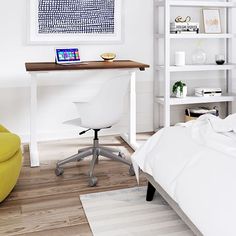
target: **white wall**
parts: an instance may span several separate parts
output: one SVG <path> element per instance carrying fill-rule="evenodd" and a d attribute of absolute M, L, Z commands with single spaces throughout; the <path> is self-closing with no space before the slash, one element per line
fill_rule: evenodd
<path fill-rule="evenodd" d="M 55 45 L 47 46 L 35 46 L 27 45 L 27 25 L 29 20 L 27 16 L 27 0 L 16 1 L 14 0 L 7 1 L 0 1 L 0 9 L 1 35 L 0 40 L 1 50 L 0 63 L 1 67 L 0 78 L 0 122 L 13 131 L 21 135 L 23 141 L 27 141 L 29 137 L 29 77 L 25 71 L 24 63 L 34 61 L 54 61 L 54 54 L 53 50 Z M 40 76 L 40 84 L 38 97 L 39 101 L 38 108 L 38 117 L 39 123 L 38 132 L 41 140 L 52 139 L 59 139 L 67 137 L 77 137 L 78 131 L 76 128 L 62 125 L 63 121 L 75 117 L 77 113 L 71 102 L 77 100 L 92 94 L 97 90 L 104 80 L 111 76 L 111 72 L 100 72 L 96 73 L 92 72 L 68 73 L 57 73 L 53 75 L 47 74 Z M 123 30 L 125 38 L 123 43 L 118 45 L 78 45 L 83 60 L 100 60 L 99 55 L 103 52 L 111 51 L 117 53 L 117 59 L 131 59 L 150 64 L 152 67 L 153 55 L 153 4 L 152 0 L 124 0 L 124 5 L 125 21 Z M 152 94 L 153 94 L 152 81 L 153 73 L 152 68 L 144 72 L 138 72 L 137 77 L 138 106 L 137 109 L 137 124 L 138 131 L 149 131 L 153 129 L 153 109 Z M 126 130 L 128 121 L 127 117 L 128 107 L 127 105 L 122 121 L 111 130 L 106 132 L 117 133 L 121 130 Z M 16 88 L 9 88 L 13 85 Z M 125 103 L 128 104 L 128 98 Z"/>
<path fill-rule="evenodd" d="M 1 28 L 1 35 L 0 40 L 1 50 L 0 63 L 1 67 L 0 78 L 0 122 L 16 133 L 20 134 L 24 141 L 28 141 L 29 133 L 29 77 L 25 71 L 24 63 L 31 61 L 53 61 L 54 57 L 53 52 L 54 46 L 31 46 L 26 44 L 26 35 L 28 21 L 27 14 L 27 0 L 15 1 L 9 0 L 7 1 L 0 1 L 0 9 L 2 9 L 0 16 Z M 131 59 L 150 64 L 151 68 L 144 72 L 138 72 L 137 85 L 138 98 L 137 101 L 137 125 L 138 131 L 149 131 L 153 129 L 153 69 L 152 65 L 153 61 L 153 0 L 123 0 L 125 17 L 124 31 L 125 37 L 124 43 L 117 45 L 78 45 L 80 49 L 83 60 L 97 60 L 102 52 L 110 51 L 117 52 L 117 59 Z M 77 137 L 78 131 L 76 128 L 63 125 L 63 121 L 75 117 L 77 113 L 71 102 L 90 95 L 96 91 L 104 80 L 112 75 L 108 72 L 100 72 L 95 74 L 94 72 L 80 72 L 79 74 L 71 73 L 58 73 L 53 76 L 49 75 L 41 76 L 40 81 L 38 110 L 39 126 L 38 132 L 41 140 L 52 139 L 61 139 L 67 137 Z M 127 129 L 128 116 L 128 99 L 126 99 L 126 109 L 122 121 L 112 129 L 103 132 L 117 133 Z M 172 120 L 179 118 L 180 113 L 174 109 Z M 236 82 L 233 80 L 233 91 L 236 92 Z M 208 50 L 208 44 L 203 43 L 205 50 Z M 182 49 L 184 45 L 176 45 L 176 47 Z M 188 75 L 186 73 L 182 79 L 187 79 Z M 190 83 L 196 82 L 194 77 Z M 236 112 L 235 104 L 232 111 Z M 13 85 L 17 88 L 8 88 Z M 208 78 L 207 83 L 213 79 Z M 236 45 L 234 40 L 233 48 Z M 233 60 L 236 61 L 236 54 Z M 219 41 L 215 43 L 218 45 Z"/>

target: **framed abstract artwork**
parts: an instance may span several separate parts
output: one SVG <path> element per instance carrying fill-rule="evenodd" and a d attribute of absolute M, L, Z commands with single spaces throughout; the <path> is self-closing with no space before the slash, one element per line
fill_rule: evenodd
<path fill-rule="evenodd" d="M 29 43 L 34 44 L 54 44 L 72 43 L 70 44 L 79 43 L 118 43 L 122 41 L 122 0 L 30 0 L 29 9 L 29 30 L 28 34 L 29 38 Z"/>
<path fill-rule="evenodd" d="M 203 18 L 205 33 L 222 33 L 221 26 L 220 12 L 219 9 L 203 9 Z"/>

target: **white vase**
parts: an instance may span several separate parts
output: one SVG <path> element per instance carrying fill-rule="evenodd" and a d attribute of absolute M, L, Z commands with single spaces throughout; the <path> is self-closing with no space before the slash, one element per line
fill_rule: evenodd
<path fill-rule="evenodd" d="M 193 52 L 192 57 L 192 63 L 195 64 L 205 64 L 207 59 L 207 55 L 206 54 L 203 50 L 199 48 L 198 50 L 197 48 L 197 50 Z"/>
<path fill-rule="evenodd" d="M 187 96 L 187 86 L 183 86 L 183 90 L 181 93 L 180 88 L 179 86 L 177 89 L 176 94 L 175 94 L 177 98 L 183 98 Z"/>
<path fill-rule="evenodd" d="M 185 52 L 183 51 L 177 51 L 179 52 L 175 52 L 175 66 L 184 66 L 185 64 Z"/>

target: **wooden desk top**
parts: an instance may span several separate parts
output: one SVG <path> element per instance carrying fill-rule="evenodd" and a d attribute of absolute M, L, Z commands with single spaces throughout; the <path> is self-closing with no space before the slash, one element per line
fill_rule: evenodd
<path fill-rule="evenodd" d="M 71 70 L 81 70 L 102 69 L 116 69 L 137 68 L 143 71 L 147 68 L 149 67 L 149 65 L 129 60 L 116 60 L 112 62 L 96 61 L 90 61 L 82 62 L 81 64 L 63 65 L 59 65 L 53 62 L 41 62 L 29 63 L 25 63 L 26 70 L 27 72 L 46 71 L 50 71 Z"/>

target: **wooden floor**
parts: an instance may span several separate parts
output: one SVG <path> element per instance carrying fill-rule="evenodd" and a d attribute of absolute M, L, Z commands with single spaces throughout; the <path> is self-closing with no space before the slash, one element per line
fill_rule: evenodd
<path fill-rule="evenodd" d="M 16 235 L 45 236 L 50 235 L 63 236 L 67 235 L 71 236 L 76 235 L 92 235 L 79 198 L 81 194 L 127 188 L 137 186 L 136 179 L 128 175 L 128 166 L 113 161 L 101 160 L 95 170 L 96 175 L 99 181 L 97 187 L 92 188 L 88 186 L 88 179 L 87 174 L 89 165 L 88 161 L 73 163 L 67 165 L 63 176 L 58 177 L 54 175 L 55 160 L 48 162 L 44 161 L 40 168 L 29 168 L 29 153 L 25 151 L 24 158 L 24 164 L 17 184 L 13 191 L 5 201 L 0 204 L 0 236 Z M 117 137 L 115 147 L 119 146 L 126 150 L 129 155 L 133 152 L 121 139 Z M 53 155 L 57 155 L 58 149 L 53 150 L 54 145 L 51 146 L 47 143 L 42 143 L 39 148 L 50 150 L 49 154 L 55 151 Z M 63 150 L 74 145 L 74 141 L 67 142 Z M 146 184 L 145 178 L 141 177 L 141 185 Z M 147 136 L 141 136 L 141 139 L 146 139 Z M 64 145 L 61 141 L 60 146 Z M 76 145 L 74 147 L 76 152 Z"/>

